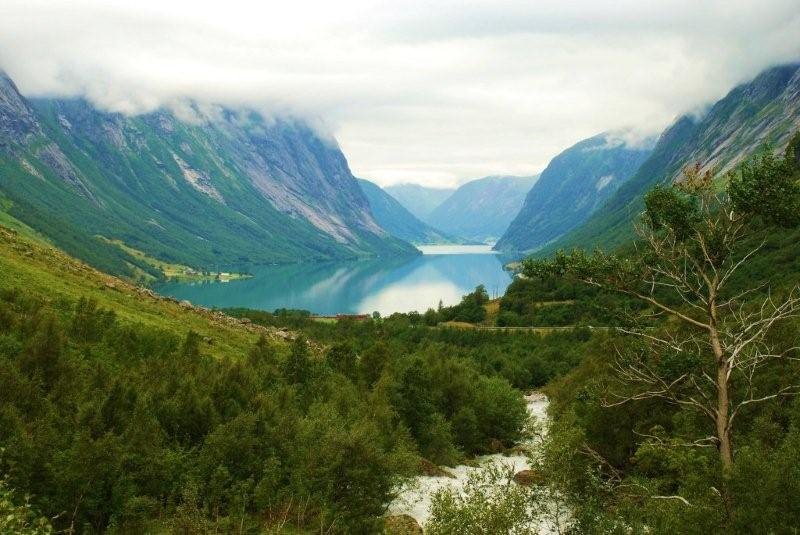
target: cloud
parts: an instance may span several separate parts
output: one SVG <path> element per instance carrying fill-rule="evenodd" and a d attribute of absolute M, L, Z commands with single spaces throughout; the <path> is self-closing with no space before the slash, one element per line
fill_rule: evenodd
<path fill-rule="evenodd" d="M 250 106 L 274 115 L 292 114 L 307 117 L 337 137 L 355 173 L 384 185 L 406 181 L 448 187 L 476 177 L 497 174 L 532 174 L 544 168 L 551 157 L 578 141 L 604 131 L 637 131 L 636 139 L 647 139 L 684 111 L 698 110 L 767 66 L 800 58 L 800 14 L 795 0 L 667 1 L 491 1 L 331 2 L 160 1 L 84 0 L 5 0 L 0 7 L 0 62 L 27 95 L 84 95 L 103 108 L 135 114 L 162 106 L 191 111 L 179 104 L 189 98 L 203 102 Z"/>

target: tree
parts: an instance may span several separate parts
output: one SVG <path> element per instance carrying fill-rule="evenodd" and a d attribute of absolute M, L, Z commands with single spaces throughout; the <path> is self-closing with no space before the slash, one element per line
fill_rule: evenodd
<path fill-rule="evenodd" d="M 638 239 L 633 253 L 624 257 L 600 252 L 590 254 L 577 250 L 569 254 L 560 251 L 552 260 L 525 260 L 524 271 L 527 276 L 552 276 L 573 277 L 589 285 L 614 290 L 643 301 L 648 308 L 621 332 L 635 337 L 640 343 L 618 350 L 613 366 L 621 390 L 607 394 L 606 405 L 617 405 L 637 400 L 659 398 L 678 406 L 698 411 L 710 421 L 710 436 L 690 441 L 693 446 L 717 446 L 723 477 L 727 479 L 734 461 L 733 432 L 736 419 L 744 407 L 782 396 L 800 393 L 799 384 L 780 384 L 768 391 L 759 391 L 757 378 L 765 368 L 798 359 L 798 348 L 771 343 L 769 335 L 779 323 L 800 313 L 800 293 L 796 287 L 779 297 L 766 285 L 756 285 L 738 275 L 760 253 L 770 226 L 796 226 L 800 217 L 800 189 L 796 156 L 800 134 L 791 142 L 783 158 L 765 151 L 729 175 L 727 189 L 718 191 L 711 172 L 703 172 L 696 166 L 685 168 L 683 178 L 670 187 L 658 186 L 645 197 L 646 209 L 636 227 Z M 671 320 L 653 324 L 653 315 L 668 316 Z"/>
<path fill-rule="evenodd" d="M 290 353 L 284 364 L 284 376 L 289 384 L 304 384 L 309 378 L 311 374 L 311 363 L 307 341 L 299 335 L 292 344 Z"/>
<path fill-rule="evenodd" d="M 9 485 L 5 476 L 0 479 L 0 532 L 7 533 L 13 533 L 21 535 L 47 535 L 54 532 L 49 520 L 38 513 L 30 503 L 30 496 L 25 496 L 22 505 L 18 505 L 15 494 Z"/>

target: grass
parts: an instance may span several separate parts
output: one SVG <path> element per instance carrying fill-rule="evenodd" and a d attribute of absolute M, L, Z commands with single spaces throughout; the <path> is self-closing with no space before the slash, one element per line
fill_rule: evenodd
<path fill-rule="evenodd" d="M 247 278 L 251 278 L 253 276 L 247 273 L 225 272 L 216 272 L 200 271 L 188 266 L 176 263 L 165 262 L 152 257 L 141 251 L 127 245 L 119 239 L 109 239 L 102 236 L 96 236 L 100 239 L 108 243 L 115 245 L 125 252 L 162 272 L 165 278 L 175 280 L 187 282 L 218 281 L 225 282 Z M 142 271 L 138 271 L 139 280 L 146 282 L 153 282 L 156 278 Z"/>
<path fill-rule="evenodd" d="M 48 240 L 43 236 L 30 227 L 20 221 L 7 212 L 13 207 L 13 203 L 0 193 L 0 225 L 16 231 L 28 239 L 41 243 L 48 243 Z"/>
<path fill-rule="evenodd" d="M 54 248 L 33 240 L 16 230 L 0 225 L 0 289 L 18 289 L 45 300 L 57 310 L 69 311 L 80 297 L 95 299 L 99 306 L 113 310 L 121 321 L 155 327 L 183 337 L 190 331 L 195 331 L 207 340 L 209 354 L 219 357 L 239 358 L 247 354 L 259 336 L 258 328 L 241 324 L 230 318 L 202 309 L 192 307 L 156 295 L 115 277 L 104 274 L 74 259 Z"/>

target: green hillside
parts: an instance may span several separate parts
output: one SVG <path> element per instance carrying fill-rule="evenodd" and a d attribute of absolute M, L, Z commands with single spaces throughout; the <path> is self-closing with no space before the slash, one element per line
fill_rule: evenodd
<path fill-rule="evenodd" d="M 629 179 L 647 158 L 650 152 L 650 146 L 628 146 L 624 140 L 611 134 L 601 134 L 578 143 L 562 152 L 550 162 L 534 186 L 530 189 L 520 210 L 496 245 L 496 249 L 508 251 L 530 251 L 539 249 L 579 225 L 591 215 Z"/>
<path fill-rule="evenodd" d="M 561 248 L 584 247 L 612 248 L 621 245 L 632 237 L 632 221 L 643 209 L 643 194 L 655 184 L 675 180 L 685 165 L 699 164 L 704 169 L 714 169 L 719 173 L 725 172 L 767 143 L 777 150 L 782 150 L 800 125 L 800 65 L 792 64 L 776 67 L 765 71 L 751 81 L 734 88 L 722 99 L 715 103 L 700 119 L 684 115 L 662 134 L 649 157 L 632 177 L 616 191 L 612 197 L 581 225 L 541 251 L 544 255 Z"/>

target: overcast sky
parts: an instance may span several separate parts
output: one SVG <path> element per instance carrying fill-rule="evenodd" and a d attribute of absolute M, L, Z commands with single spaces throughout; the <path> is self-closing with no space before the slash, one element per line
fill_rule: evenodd
<path fill-rule="evenodd" d="M 800 12 L 798 0 L 572 1 L 440 1 L 388 2 L 283 0 L 279 2 L 136 0 L 72 0 L 68 1 L 0 0 L 0 65 L 14 78 L 25 95 L 84 95 L 102 107 L 134 114 L 184 98 L 256 107 L 270 113 L 303 115 L 336 135 L 355 174 L 385 185 L 406 182 L 448 187 L 489 174 L 532 174 L 541 170 L 554 155 L 577 141 L 603 131 L 630 127 L 643 134 L 658 132 L 679 114 L 700 109 L 723 95 L 735 84 L 776 63 L 800 59 Z"/>

